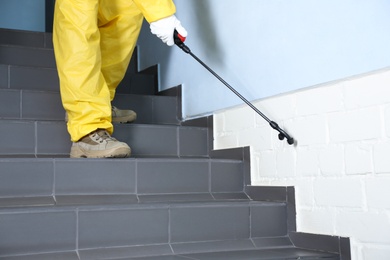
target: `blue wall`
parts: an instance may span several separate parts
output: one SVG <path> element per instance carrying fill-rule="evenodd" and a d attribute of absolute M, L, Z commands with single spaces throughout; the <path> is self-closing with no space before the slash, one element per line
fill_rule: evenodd
<path fill-rule="evenodd" d="M 390 0 L 272 0 L 225 0 L 221 1 L 209 0 L 175 0 L 178 10 L 177 15 L 189 32 L 189 36 L 186 42 L 193 52 L 247 98 L 251 100 L 259 99 L 386 67 L 390 66 Z M 188 118 L 209 114 L 214 111 L 242 103 L 239 99 L 188 55 L 176 47 L 170 48 L 164 45 L 150 33 L 149 26 L 145 23 L 139 40 L 140 64 L 141 69 L 160 63 L 160 88 L 164 89 L 183 84 L 183 117 Z M 38 31 L 45 31 L 45 0 L 0 0 L 0 27 L 7 28 Z"/>
<path fill-rule="evenodd" d="M 0 0 L 0 28 L 4 28 L 24 30 L 36 31 L 45 32 L 45 0 Z"/>
<path fill-rule="evenodd" d="M 263 0 L 225 0 L 221 1 L 207 0 L 175 0 L 178 11 L 177 15 L 189 32 L 189 36 L 186 42 L 195 54 L 250 100 L 259 99 L 382 68 L 390 65 L 390 0 L 279 0 L 275 1 Z M 150 32 L 146 23 L 139 42 L 141 62 L 139 67 L 144 68 L 160 62 L 161 89 L 183 84 L 184 93 L 183 108 L 184 117 L 189 118 L 211 113 L 214 111 L 242 103 L 239 99 L 188 55 L 176 47 L 169 48 L 161 44 Z"/>

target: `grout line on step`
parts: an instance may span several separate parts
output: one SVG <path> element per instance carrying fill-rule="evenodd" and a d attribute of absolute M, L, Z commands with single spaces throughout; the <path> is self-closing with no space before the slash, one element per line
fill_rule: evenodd
<path fill-rule="evenodd" d="M 56 179 L 56 161 L 54 160 L 52 161 L 53 171 L 53 177 L 52 190 L 52 194 L 55 204 L 57 205 L 56 191 L 56 185 L 55 187 Z"/>
<path fill-rule="evenodd" d="M 171 210 L 172 210 L 171 206 L 169 206 L 168 211 L 168 231 L 167 229 L 168 233 L 168 244 L 170 248 L 172 253 L 175 254 L 175 251 L 173 250 L 172 243 L 171 238 L 172 240 L 171 229 Z"/>
<path fill-rule="evenodd" d="M 34 152 L 36 159 L 38 156 L 38 121 L 35 121 L 34 124 L 34 129 L 35 141 L 34 150 L 35 148 Z"/>
<path fill-rule="evenodd" d="M 75 247 L 76 253 L 79 259 L 81 259 L 79 253 L 79 209 L 76 209 L 75 213 L 76 215 L 76 232 L 75 243 Z"/>
<path fill-rule="evenodd" d="M 140 203 L 140 198 L 138 192 L 138 165 L 139 161 L 137 160 L 135 160 L 135 193 L 137 200 L 138 203 Z"/>
<path fill-rule="evenodd" d="M 181 158 L 180 153 L 180 131 L 179 127 L 176 127 L 176 131 L 177 145 L 177 154 L 178 158 Z"/>
<path fill-rule="evenodd" d="M 7 88 L 10 89 L 11 89 L 11 65 L 8 65 L 7 72 L 7 78 L 8 76 L 7 81 Z"/>
<path fill-rule="evenodd" d="M 19 95 L 19 102 L 20 100 L 19 105 L 19 118 L 22 119 L 23 117 L 23 109 L 22 111 L 23 105 L 22 106 L 23 102 L 23 90 L 20 90 Z"/>

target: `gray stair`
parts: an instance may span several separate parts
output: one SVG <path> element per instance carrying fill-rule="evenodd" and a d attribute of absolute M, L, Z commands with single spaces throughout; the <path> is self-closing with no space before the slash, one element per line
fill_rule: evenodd
<path fill-rule="evenodd" d="M 292 244 L 287 237 L 286 210 L 284 203 L 242 202 L 207 202 L 195 203 L 189 204 L 174 203 L 83 206 L 73 206 L 30 208 L 7 210 L 0 210 L 0 231 L 8 236 L 7 241 L 0 242 L 2 256 L 21 254 L 48 253 L 47 248 L 51 248 L 54 252 L 79 252 L 81 259 L 115 259 L 126 256 L 152 256 L 189 254 L 213 251 L 217 248 L 219 252 L 223 251 L 257 249 L 264 247 L 271 248 L 293 248 Z M 261 239 L 265 237 L 272 237 L 271 241 Z M 311 255 L 322 255 L 313 251 Z M 36 234 L 41 234 L 38 241 Z"/>
<path fill-rule="evenodd" d="M 136 53 L 113 104 L 121 108 L 132 108 L 139 114 L 135 124 L 115 124 L 114 136 L 120 140 L 129 143 L 133 151 L 132 157 L 124 159 L 70 159 L 68 154 L 71 145 L 64 120 L 64 111 L 61 105 L 50 34 L 0 29 L 0 259 L 22 260 L 69 259 L 151 259 L 159 260 L 248 259 L 320 259 L 345 260 L 340 253 L 350 245 L 339 237 L 313 237 L 295 232 L 295 206 L 292 188 L 250 187 L 248 148 L 231 149 L 220 151 L 212 151 L 212 117 L 185 122 L 180 122 L 180 91 L 174 90 L 156 94 L 156 82 L 155 67 L 139 74 L 136 67 Z"/>
<path fill-rule="evenodd" d="M 10 29 L 4 29 L 0 29 L 0 45 L 11 45 L 31 47 L 42 48 L 52 48 L 53 44 L 52 43 L 52 39 L 51 34 L 47 33 L 34 32 L 30 31 L 26 31 Z"/>
<path fill-rule="evenodd" d="M 227 201 L 248 200 L 248 196 L 244 193 L 243 162 L 236 160 L 206 159 L 171 159 L 153 158 L 113 160 L 92 159 L 44 158 L 40 159 L 26 158 L 5 158 L 0 160 L 0 207 L 41 206 L 72 204 L 83 205 L 92 203 L 97 204 L 109 201 L 115 204 L 131 202 L 136 203 L 194 201 Z"/>
<path fill-rule="evenodd" d="M 59 92 L 36 90 L 0 89 L 0 101 L 3 105 L 4 109 L 0 110 L 0 118 L 5 119 L 48 120 L 65 121 L 65 112 L 62 106 Z M 148 124 L 160 124 L 177 125 L 180 123 L 177 112 L 178 110 L 176 97 L 164 96 L 136 95 L 130 94 L 117 94 L 115 100 L 111 103 L 119 108 L 132 109 L 137 112 L 137 123 Z"/>
<path fill-rule="evenodd" d="M 168 125 L 134 124 L 122 125 L 124 124 L 116 124 L 114 136 L 117 138 L 130 144 L 132 151 L 133 157 L 150 157 L 154 156 L 171 157 L 184 157 L 188 156 L 197 157 L 208 157 L 207 135 L 208 135 L 207 129 L 200 127 L 185 127 Z M 20 155 L 27 157 L 45 157 L 49 156 L 62 157 L 67 156 L 68 158 L 71 144 L 66 128 L 66 123 L 57 121 L 11 120 L 0 120 L 0 134 L 3 139 L 0 148 L 0 157 L 6 157 Z"/>

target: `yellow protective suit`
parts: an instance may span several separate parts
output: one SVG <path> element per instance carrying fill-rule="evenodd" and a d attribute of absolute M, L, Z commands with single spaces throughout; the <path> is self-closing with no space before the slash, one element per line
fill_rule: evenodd
<path fill-rule="evenodd" d="M 176 9 L 172 0 L 56 0 L 53 33 L 53 39 L 57 68 L 59 73 L 61 97 L 63 105 L 68 114 L 68 131 L 74 143 L 96 129 L 106 129 L 112 135 L 113 127 L 111 120 L 111 102 L 114 97 L 116 88 L 124 76 L 137 41 L 144 16 L 149 23 L 174 15 Z"/>

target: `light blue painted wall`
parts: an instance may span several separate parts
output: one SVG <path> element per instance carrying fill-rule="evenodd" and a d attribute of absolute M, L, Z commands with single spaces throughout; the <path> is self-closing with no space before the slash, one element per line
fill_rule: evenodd
<path fill-rule="evenodd" d="M 23 30 L 45 32 L 45 0 L 0 0 L 0 28 L 5 28 Z"/>
<path fill-rule="evenodd" d="M 193 52 L 247 98 L 253 100 L 271 96 L 390 66 L 390 0 L 241 0 L 175 0 L 178 11 L 177 15 L 189 32 L 189 36 L 186 42 Z M 239 99 L 188 55 L 176 47 L 170 48 L 165 46 L 149 32 L 148 26 L 146 23 L 139 40 L 140 56 L 140 69 L 145 68 L 156 63 L 160 63 L 160 88 L 164 89 L 183 84 L 183 117 L 190 118 L 207 114 L 220 109 L 243 103 Z"/>

